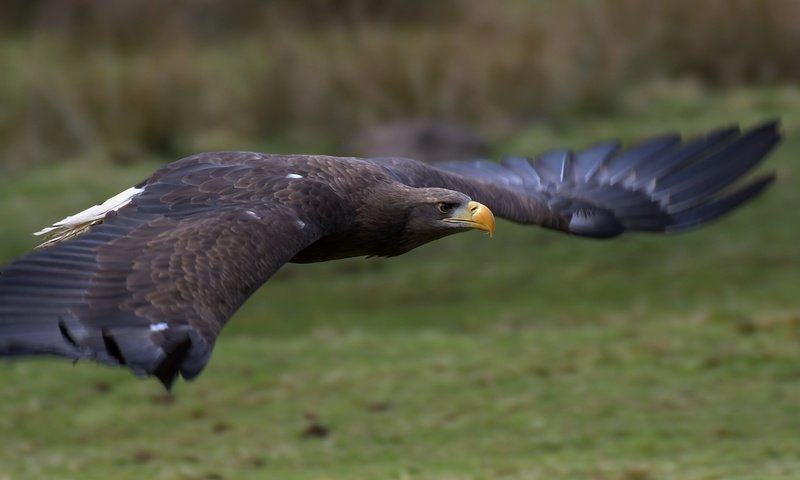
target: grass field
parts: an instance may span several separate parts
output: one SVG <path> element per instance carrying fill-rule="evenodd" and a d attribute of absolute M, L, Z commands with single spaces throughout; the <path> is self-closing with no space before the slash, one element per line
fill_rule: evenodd
<path fill-rule="evenodd" d="M 538 128 L 509 139 L 505 149 L 525 154 L 565 145 L 580 147 L 605 137 L 641 138 L 668 128 L 695 133 L 732 121 L 750 123 L 781 115 L 787 139 L 769 161 L 781 179 L 764 198 L 707 229 L 672 237 L 632 236 L 608 242 L 592 242 L 501 222 L 495 240 L 475 233 L 455 236 L 391 260 L 356 260 L 286 267 L 242 308 L 221 337 L 210 365 L 195 383 L 179 383 L 169 398 L 155 381 L 139 381 L 123 370 L 47 359 L 0 363 L 0 479 L 116 478 L 191 479 L 589 479 L 593 480 L 796 479 L 800 470 L 800 306 L 800 253 L 798 246 L 800 95 L 796 89 L 744 90 L 712 95 L 672 88 L 668 94 L 656 87 L 629 97 L 617 118 L 579 118 L 559 130 Z M 0 180 L 0 258 L 9 259 L 36 244 L 27 233 L 115 194 L 146 175 L 156 163 L 117 168 L 89 155 Z"/>

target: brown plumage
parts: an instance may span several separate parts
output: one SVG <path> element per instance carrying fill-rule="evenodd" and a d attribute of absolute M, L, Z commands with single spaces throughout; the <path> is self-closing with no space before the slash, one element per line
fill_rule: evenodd
<path fill-rule="evenodd" d="M 242 152 L 203 153 L 168 164 L 114 202 L 90 210 L 56 225 L 51 235 L 63 239 L 19 258 L 0 271 L 0 356 L 47 354 L 125 365 L 139 375 L 156 375 L 168 389 L 179 374 L 188 379 L 198 375 L 207 362 L 219 331 L 241 303 L 286 262 L 314 262 L 357 256 L 395 256 L 444 236 L 472 229 L 494 231 L 494 219 L 484 204 L 502 218 L 590 237 L 612 237 L 627 231 L 669 232 L 682 230 L 711 221 L 754 197 L 773 181 L 774 174 L 764 175 L 743 186 L 731 187 L 767 154 L 780 139 L 775 122 L 742 133 L 736 128 L 723 129 L 684 144 L 676 134 L 656 138 L 621 153 L 617 142 L 603 142 L 580 152 L 553 151 L 532 160 L 512 156 L 498 163 L 481 160 L 430 165 L 403 158 L 358 159 L 307 155 L 271 155 Z"/>

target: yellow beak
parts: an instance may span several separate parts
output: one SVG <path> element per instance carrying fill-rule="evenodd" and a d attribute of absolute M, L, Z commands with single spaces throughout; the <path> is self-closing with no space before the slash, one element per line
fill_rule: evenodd
<path fill-rule="evenodd" d="M 495 219 L 493 214 L 489 208 L 478 202 L 470 201 L 466 208 L 455 212 L 453 216 L 443 221 L 464 224 L 475 229 L 487 232 L 493 237 L 495 229 Z"/>

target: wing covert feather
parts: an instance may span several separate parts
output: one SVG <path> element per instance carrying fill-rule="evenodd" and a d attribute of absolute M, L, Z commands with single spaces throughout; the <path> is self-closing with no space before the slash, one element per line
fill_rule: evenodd
<path fill-rule="evenodd" d="M 220 329 L 241 303 L 279 268 L 324 233 L 324 223 L 297 198 L 321 187 L 311 182 L 290 182 L 281 176 L 259 191 L 246 184 L 232 190 L 230 181 L 218 181 L 219 173 L 210 168 L 192 168 L 190 182 L 197 181 L 200 170 L 210 174 L 198 185 L 184 184 L 180 175 L 145 186 L 144 192 L 127 206 L 107 215 L 103 222 L 82 235 L 30 253 L 9 264 L 0 273 L 0 356 L 47 354 L 125 365 L 138 375 L 156 375 L 168 389 L 179 373 L 187 379 L 196 376 L 207 362 Z M 221 192 L 235 198 L 231 201 L 220 201 Z M 222 168 L 230 175 L 238 170 Z"/>

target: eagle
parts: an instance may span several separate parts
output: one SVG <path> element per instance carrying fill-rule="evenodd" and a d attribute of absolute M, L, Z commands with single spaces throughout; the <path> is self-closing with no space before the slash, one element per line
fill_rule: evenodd
<path fill-rule="evenodd" d="M 473 229 L 494 234 L 496 217 L 591 238 L 611 238 L 627 232 L 679 232 L 710 222 L 757 196 L 775 180 L 774 172 L 747 175 L 781 139 L 776 120 L 744 130 L 732 125 L 686 141 L 676 134 L 664 134 L 623 150 L 619 141 L 604 141 L 579 151 L 553 150 L 534 158 L 510 156 L 498 162 L 483 159 L 429 164 L 405 158 L 363 158 L 316 155 L 282 155 L 232 151 L 196 154 L 165 165 L 142 182 L 96 206 L 66 218 L 37 233 L 48 236 L 42 246 L 0 269 L 0 357 L 51 355 L 124 366 L 139 376 L 155 376 L 169 391 L 179 376 L 188 380 L 198 376 L 209 360 L 219 332 L 239 306 L 287 262 L 306 263 L 362 256 L 393 257 L 440 238 Z"/>

